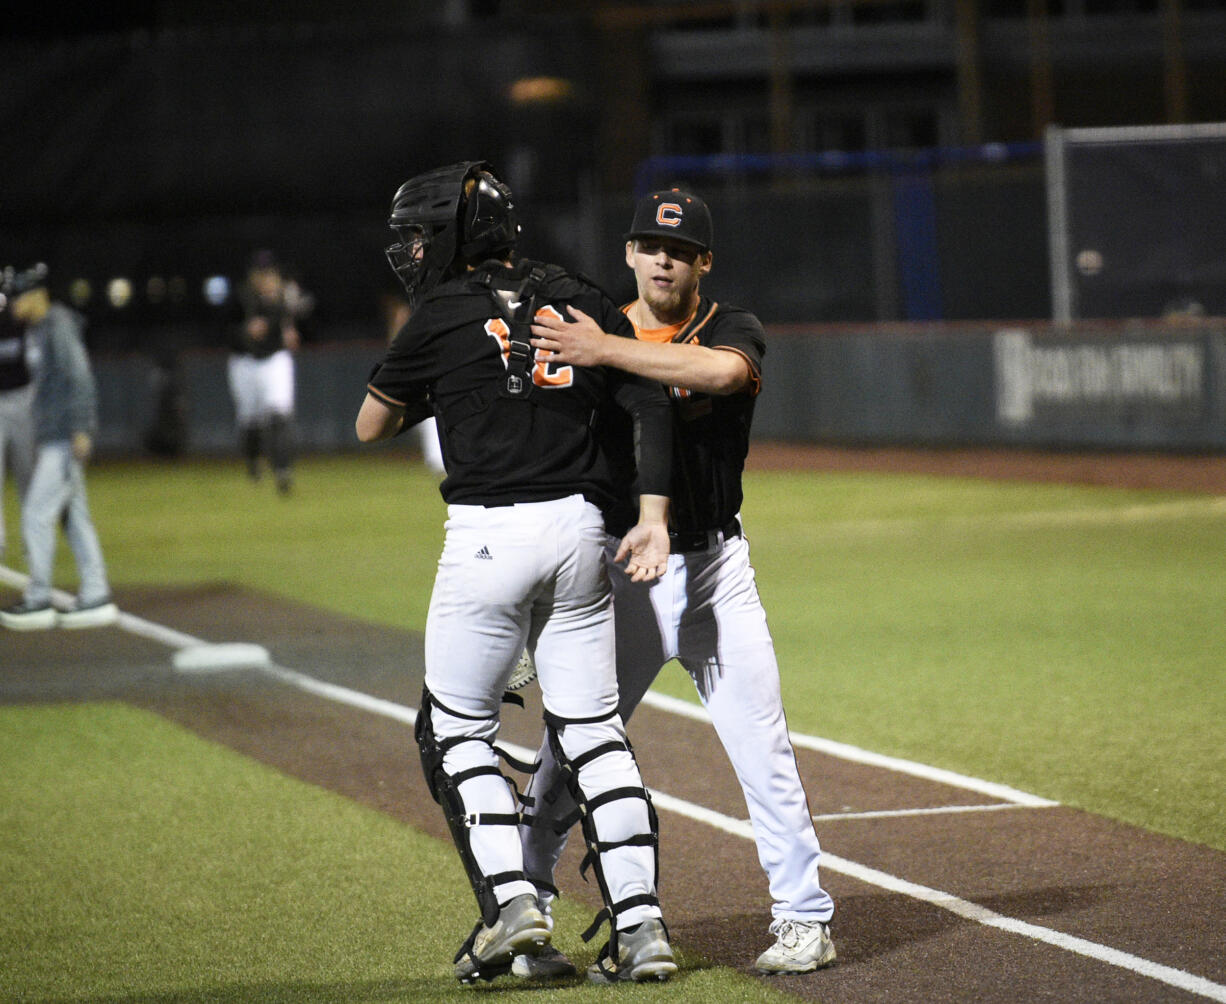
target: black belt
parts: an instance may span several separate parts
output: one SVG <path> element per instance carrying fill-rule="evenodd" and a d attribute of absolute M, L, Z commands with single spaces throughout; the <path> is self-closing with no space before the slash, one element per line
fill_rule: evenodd
<path fill-rule="evenodd" d="M 742 536 L 742 529 L 738 519 L 734 517 L 724 526 L 716 530 L 704 531 L 669 531 L 670 547 L 671 553 L 692 553 L 713 549 L 721 545 L 725 540 Z"/>

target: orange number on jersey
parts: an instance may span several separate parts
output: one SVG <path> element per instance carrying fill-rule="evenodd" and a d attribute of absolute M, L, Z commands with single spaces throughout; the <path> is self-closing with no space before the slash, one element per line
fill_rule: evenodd
<path fill-rule="evenodd" d="M 502 318 L 493 318 L 486 322 L 484 327 L 486 332 L 498 342 L 505 366 L 508 364 L 510 349 L 509 327 Z"/>
<path fill-rule="evenodd" d="M 573 368 L 569 365 L 555 365 L 546 358 L 536 358 L 532 372 L 532 379 L 535 386 L 546 388 L 561 388 L 570 387 L 574 381 Z M 510 344 L 510 328 L 503 318 L 493 318 L 486 322 L 485 331 L 498 342 L 504 364 L 509 366 Z M 548 305 L 536 311 L 536 316 L 550 315 L 562 319 L 560 313 L 553 307 Z"/>
<path fill-rule="evenodd" d="M 533 381 L 536 386 L 545 387 L 570 387 L 574 381 L 573 368 L 569 365 L 557 365 L 549 362 L 547 353 L 545 358 L 537 358 L 533 372 Z M 559 320 L 564 320 L 558 310 L 551 305 L 547 305 L 536 311 L 536 317 L 551 316 Z"/>

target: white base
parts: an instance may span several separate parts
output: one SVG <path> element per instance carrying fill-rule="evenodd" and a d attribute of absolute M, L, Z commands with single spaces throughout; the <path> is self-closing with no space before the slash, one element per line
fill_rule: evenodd
<path fill-rule="evenodd" d="M 267 649 L 260 645 L 251 643 L 222 643 L 193 645 L 178 649 L 173 656 L 173 665 L 179 672 L 208 672 L 235 669 L 262 668 L 271 665 L 271 656 Z"/>
<path fill-rule="evenodd" d="M 59 613 L 57 619 L 58 626 L 65 629 L 80 629 L 101 627 L 116 624 L 119 619 L 119 611 L 114 603 L 107 603 L 100 606 L 82 610 L 70 609 Z"/>

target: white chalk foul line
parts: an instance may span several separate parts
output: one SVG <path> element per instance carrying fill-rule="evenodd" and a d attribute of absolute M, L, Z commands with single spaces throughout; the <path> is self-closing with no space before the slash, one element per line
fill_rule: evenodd
<path fill-rule="evenodd" d="M 259 668 L 261 671 L 295 687 L 329 700 L 393 719 L 411 726 L 415 724 L 417 715 L 416 709 L 378 698 L 341 686 L 322 681 L 296 671 L 275 664 Z M 527 760 L 535 759 L 535 750 L 527 754 Z"/>
<path fill-rule="evenodd" d="M 183 648 L 206 643 L 194 637 L 125 612 L 121 612 L 117 625 L 132 634 L 144 637 L 172 648 Z M 29 581 L 28 576 L 0 564 L 0 581 L 16 589 L 23 590 Z M 61 609 L 69 607 L 74 600 L 73 595 L 62 590 L 52 589 L 52 603 Z"/>
<path fill-rule="evenodd" d="M 1008 786 L 920 763 L 877 753 L 837 741 L 790 732 L 790 737 L 794 747 L 804 748 L 842 759 L 909 775 L 978 793 L 1020 806 L 1037 807 L 1051 807 L 1058 803 Z M 642 703 L 685 717 L 710 724 L 711 719 L 705 709 L 690 702 L 649 691 L 642 698 Z"/>
<path fill-rule="evenodd" d="M 817 822 L 835 822 L 851 820 L 877 819 L 967 813 L 974 813 L 1021 809 L 1031 807 L 1013 803 L 995 803 L 982 805 L 960 805 L 890 810 L 880 810 L 857 812 L 845 812 L 821 814 L 813 814 L 812 819 Z"/>
<path fill-rule="evenodd" d="M 930 904 L 949 911 L 965 919 L 1025 937 L 1135 973 L 1215 1001 L 1226 1002 L 1226 986 L 1172 967 L 1159 964 L 1085 939 L 1005 916 L 976 904 L 928 887 L 913 883 L 839 857 L 823 853 L 820 866 L 859 880 Z"/>
<path fill-rule="evenodd" d="M 948 893 L 917 884 L 823 851 L 821 867 L 874 886 L 930 904 L 973 922 L 1012 933 L 1108 964 L 1198 995 L 1226 1004 L 1226 987 L 1204 978 L 1081 938 L 1003 915 Z M 414 709 L 319 680 L 289 669 L 273 666 L 261 670 L 309 692 L 406 723 L 415 723 L 417 713 Z M 748 840 L 754 840 L 751 824 L 654 789 L 649 789 L 655 806 Z M 509 743 L 499 743 L 511 756 L 528 761 L 534 760 L 537 751 Z"/>

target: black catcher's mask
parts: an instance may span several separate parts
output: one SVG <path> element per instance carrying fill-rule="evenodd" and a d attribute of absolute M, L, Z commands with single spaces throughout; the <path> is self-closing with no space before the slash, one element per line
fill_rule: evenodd
<path fill-rule="evenodd" d="M 411 305 L 440 282 L 486 259 L 502 257 L 514 247 L 520 230 L 510 189 L 494 175 L 492 166 L 484 161 L 462 162 L 437 169 L 404 182 L 394 196 L 389 224 L 399 240 L 386 249 L 386 257 L 407 291 Z"/>

